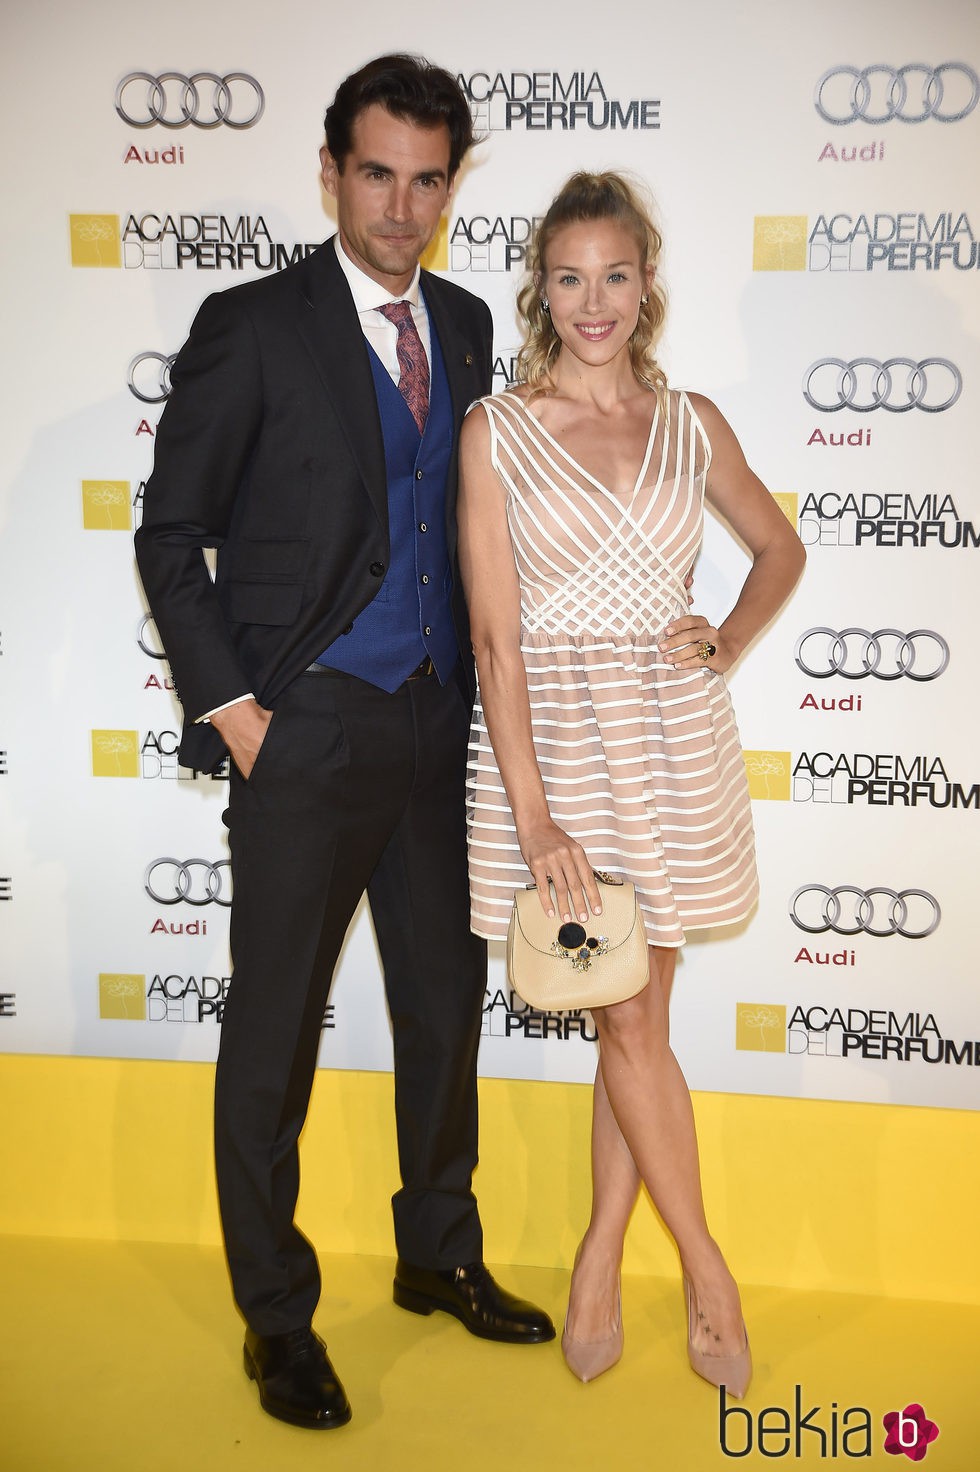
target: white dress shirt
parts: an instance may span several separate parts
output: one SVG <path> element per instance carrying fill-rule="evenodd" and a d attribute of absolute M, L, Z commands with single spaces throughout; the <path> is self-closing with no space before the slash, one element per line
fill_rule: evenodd
<path fill-rule="evenodd" d="M 338 234 L 334 239 L 334 246 L 339 263 L 350 288 L 365 339 L 378 356 L 396 387 L 400 378 L 396 347 L 398 330 L 377 308 L 402 300 L 411 306 L 413 320 L 422 342 L 431 369 L 431 343 L 428 317 L 420 291 L 420 269 L 417 265 L 410 285 L 401 296 L 394 296 L 360 269 L 349 257 Z"/>

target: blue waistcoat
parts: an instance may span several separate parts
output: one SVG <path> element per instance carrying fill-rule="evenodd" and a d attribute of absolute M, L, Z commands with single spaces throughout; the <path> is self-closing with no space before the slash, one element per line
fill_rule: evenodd
<path fill-rule="evenodd" d="M 387 691 L 395 691 L 429 654 L 442 684 L 449 678 L 459 654 L 451 607 L 452 582 L 446 534 L 446 484 L 453 448 L 452 404 L 442 354 L 430 317 L 431 359 L 429 411 L 424 434 L 420 436 L 414 418 L 377 354 L 368 346 L 383 434 L 386 467 L 390 550 L 390 563 L 376 596 L 357 617 L 349 633 L 341 635 L 320 655 L 318 662 L 356 676 Z"/>

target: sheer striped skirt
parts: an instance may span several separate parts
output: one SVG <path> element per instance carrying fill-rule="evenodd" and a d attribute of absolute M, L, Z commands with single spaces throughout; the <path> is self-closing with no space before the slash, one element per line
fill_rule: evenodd
<path fill-rule="evenodd" d="M 708 670 L 679 671 L 663 663 L 652 634 L 633 638 L 525 634 L 522 643 L 531 706 L 533 739 L 552 819 L 583 846 L 593 866 L 624 875 L 635 883 L 650 945 L 681 946 L 687 929 L 734 923 L 752 911 L 758 891 L 750 801 L 735 719 L 724 678 Z M 468 778 L 469 861 L 472 929 L 488 939 L 505 937 L 515 889 L 529 881 L 478 696 L 471 733 Z"/>

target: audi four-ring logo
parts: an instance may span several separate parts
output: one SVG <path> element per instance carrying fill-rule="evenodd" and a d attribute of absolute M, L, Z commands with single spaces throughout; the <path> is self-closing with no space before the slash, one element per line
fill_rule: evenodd
<path fill-rule="evenodd" d="M 130 392 L 142 402 L 151 404 L 165 402 L 171 391 L 170 373 L 177 354 L 166 355 L 155 351 L 148 351 L 135 355 L 128 366 L 127 379 Z"/>
<path fill-rule="evenodd" d="M 790 916 L 797 927 L 811 934 L 818 934 L 830 931 L 846 936 L 862 933 L 883 938 L 897 933 L 906 938 L 923 938 L 933 933 L 940 923 L 941 911 L 938 901 L 924 889 L 911 888 L 898 892 L 886 887 L 876 886 L 865 890 L 849 885 L 830 887 L 812 883 L 797 890 L 790 901 Z"/>
<path fill-rule="evenodd" d="M 262 116 L 265 104 L 264 91 L 255 78 L 243 72 L 230 72 L 222 76 L 206 70 L 187 76 L 174 72 L 164 72 L 157 76 L 144 72 L 134 72 L 126 75 L 118 84 L 115 95 L 115 108 L 120 118 L 131 127 L 146 128 L 156 125 L 177 129 L 192 125 L 206 130 L 223 124 L 238 131 L 254 126 Z"/>
<path fill-rule="evenodd" d="M 153 616 L 147 613 L 141 621 L 137 636 L 138 647 L 149 657 L 163 660 L 166 656 L 164 651 L 160 646 L 159 636 Z"/>
<path fill-rule="evenodd" d="M 914 681 L 925 682 L 938 678 L 947 668 L 950 655 L 947 641 L 935 631 L 920 628 L 907 633 L 889 627 L 873 631 L 852 627 L 837 631 L 821 626 L 807 629 L 796 643 L 795 660 L 800 670 L 812 679 L 827 679 L 834 675 L 853 680 L 868 678 L 890 681 L 905 676 Z"/>
<path fill-rule="evenodd" d="M 962 393 L 962 376 L 956 365 L 944 358 L 929 358 L 918 361 L 903 357 L 895 357 L 882 361 L 867 356 L 846 361 L 836 358 L 826 358 L 815 361 L 805 371 L 802 387 L 805 399 L 817 411 L 831 413 L 846 407 L 862 414 L 881 408 L 891 413 L 905 413 L 916 407 L 928 413 L 937 413 L 952 408 Z"/>
<path fill-rule="evenodd" d="M 231 905 L 230 882 L 230 862 L 226 860 L 212 862 L 202 858 L 192 858 L 182 861 L 172 857 L 163 857 L 154 860 L 147 868 L 144 877 L 144 885 L 147 895 L 157 903 L 163 905 L 172 905 L 182 902 L 199 907 L 214 903 L 226 907 Z"/>
<path fill-rule="evenodd" d="M 920 123 L 931 117 L 942 123 L 958 122 L 973 111 L 980 99 L 980 79 L 972 67 L 963 62 L 947 61 L 933 67 L 920 63 L 910 63 L 897 68 L 884 64 L 871 64 L 861 69 L 845 65 L 829 68 L 818 80 L 815 91 L 815 108 L 824 120 L 835 125 L 845 125 L 860 119 L 871 124 L 882 124 L 894 119 L 909 123 Z"/>

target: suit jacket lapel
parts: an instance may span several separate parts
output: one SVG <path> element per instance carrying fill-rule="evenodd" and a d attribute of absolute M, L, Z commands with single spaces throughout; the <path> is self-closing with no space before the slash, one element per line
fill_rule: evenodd
<path fill-rule="evenodd" d="M 439 279 L 428 272 L 422 271 L 421 284 L 429 314 L 439 338 L 448 380 L 453 408 L 454 440 L 464 415 L 478 393 L 474 365 L 477 360 L 477 347 L 463 336 L 454 318 L 448 310 L 442 292 L 442 284 Z"/>
<path fill-rule="evenodd" d="M 465 338 L 444 301 L 440 279 L 422 271 L 422 286 L 432 325 L 438 334 L 450 389 L 453 413 L 453 434 L 454 450 L 447 475 L 445 527 L 451 565 L 455 565 L 458 534 L 456 516 L 457 474 L 458 465 L 455 447 L 463 417 L 478 395 L 478 382 L 474 366 L 477 361 L 477 346 Z"/>
<path fill-rule="evenodd" d="M 309 349 L 327 395 L 333 403 L 350 450 L 382 526 L 388 528 L 387 487 L 383 435 L 368 351 L 350 290 L 337 261 L 333 241 L 329 239 L 310 259 L 304 299 L 310 310 L 300 320 L 299 331 Z"/>

